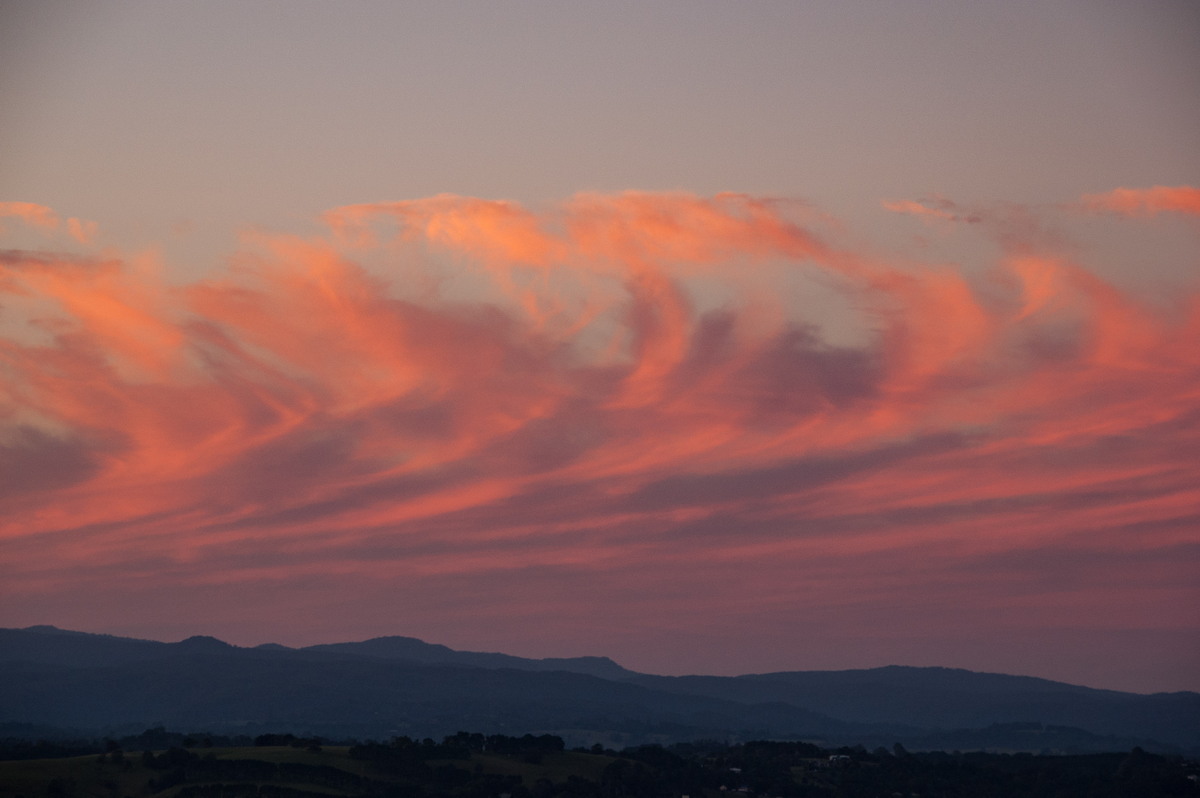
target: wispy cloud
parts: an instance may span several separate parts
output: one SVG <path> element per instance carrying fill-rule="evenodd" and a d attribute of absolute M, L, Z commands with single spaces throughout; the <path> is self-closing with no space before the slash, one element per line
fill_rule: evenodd
<path fill-rule="evenodd" d="M 698 606 L 720 605 L 711 617 L 774 618 L 801 601 L 847 619 L 900 602 L 988 620 L 1039 595 L 1050 625 L 1120 625 L 1140 606 L 1174 629 L 1194 622 L 1195 585 L 1179 565 L 1195 558 L 1200 485 L 1200 296 L 1192 295 L 1170 314 L 1121 291 L 1074 262 L 1004 231 L 1004 253 L 983 276 L 866 257 L 802 225 L 781 205 L 745 195 L 630 194 L 578 196 L 547 210 L 457 196 L 333 209 L 324 238 L 258 234 L 223 275 L 179 287 L 128 261 L 10 250 L 0 255 L 0 294 L 8 311 L 24 309 L 30 328 L 0 340 L 0 513 L 6 592 L 13 596 L 156 589 L 187 585 L 256 592 L 265 581 L 288 593 L 316 582 L 371 603 L 394 580 L 467 595 L 493 585 L 515 620 L 536 617 L 564 631 L 596 609 L 574 586 L 591 585 L 619 619 L 649 605 L 699 634 Z M 780 267 L 831 284 L 866 319 L 863 345 L 835 346 L 758 278 Z M 1171 189 L 1173 199 L 1116 193 L 1084 201 L 1107 209 L 1182 208 L 1195 189 Z M 888 204 L 893 210 L 975 222 L 980 218 L 945 202 Z M 1037 564 L 1068 553 L 1086 558 L 1088 572 L 1069 581 Z M 51 210 L 10 203 L 2 211 L 49 230 L 58 225 Z M 721 287 L 722 302 L 698 300 L 696 280 Z M 737 590 L 722 575 L 745 569 L 754 586 Z M 512 587 L 519 572 L 535 599 Z"/>
<path fill-rule="evenodd" d="M 54 210 L 46 206 L 29 202 L 0 202 L 0 219 L 15 219 L 24 225 L 44 231 L 54 231 L 63 227 L 63 222 Z M 82 244 L 92 244 L 98 231 L 98 223 L 73 217 L 66 220 L 65 228 L 70 237 Z M 0 223 L 0 234 L 5 230 Z"/>
<path fill-rule="evenodd" d="M 913 215 L 928 220 L 939 221 L 977 223 L 983 220 L 978 213 L 964 211 L 953 202 L 944 198 L 935 197 L 921 200 L 896 200 L 883 202 L 883 207 L 891 212 Z"/>
<path fill-rule="evenodd" d="M 1188 186 L 1169 187 L 1165 186 L 1156 186 L 1149 188 L 1119 188 L 1104 194 L 1086 195 L 1082 200 L 1084 208 L 1094 212 L 1107 212 L 1125 216 L 1151 216 L 1165 212 L 1196 216 L 1200 214 L 1200 189 Z"/>
<path fill-rule="evenodd" d="M 50 207 L 28 202 L 0 202 L 0 218 L 19 219 L 22 223 L 41 229 L 56 229 L 60 222 L 57 214 Z"/>

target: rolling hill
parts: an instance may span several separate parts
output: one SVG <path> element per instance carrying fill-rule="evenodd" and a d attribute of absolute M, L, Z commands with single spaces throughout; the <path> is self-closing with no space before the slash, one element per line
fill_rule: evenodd
<path fill-rule="evenodd" d="M 1134 745 L 1169 751 L 1200 751 L 1200 693 L 1146 695 L 1100 690 L 1033 678 L 942 668 L 887 667 L 867 670 L 790 672 L 729 677 L 705 676 L 666 677 L 633 672 L 604 657 L 529 659 L 494 653 L 464 652 L 402 636 L 294 649 L 276 645 L 240 648 L 206 636 L 166 643 L 37 627 L 0 630 L 0 732 L 25 724 L 108 733 L 131 733 L 153 726 L 230 733 L 289 731 L 340 738 L 436 737 L 464 730 L 508 734 L 554 732 L 576 745 L 598 740 L 627 744 L 702 739 L 804 739 L 831 743 L 1029 750 L 1127 750 Z"/>

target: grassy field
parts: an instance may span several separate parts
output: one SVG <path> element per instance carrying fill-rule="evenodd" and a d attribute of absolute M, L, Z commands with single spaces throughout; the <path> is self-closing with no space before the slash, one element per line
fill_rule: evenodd
<path fill-rule="evenodd" d="M 928 796 L 988 795 L 994 798 L 1027 798 L 1031 796 L 1094 796 L 1098 798 L 1196 798 L 1200 761 L 1152 754 L 1139 749 L 1105 754 L 1056 755 L 923 752 L 841 749 L 835 755 L 804 742 L 759 741 L 679 754 L 657 748 L 598 753 L 530 748 L 539 740 L 507 738 L 509 748 L 489 742 L 484 750 L 480 734 L 474 748 L 398 741 L 358 746 L 353 752 L 346 747 L 263 746 L 174 748 L 148 757 L 139 752 L 48 759 L 0 760 L 0 798 L 398 798 L 495 798 L 508 792 L 513 798 L 590 798 L 689 795 L 693 798 L 719 798 L 745 789 L 757 796 L 923 795 Z"/>
<path fill-rule="evenodd" d="M 131 752 L 115 763 L 109 756 L 92 755 L 67 758 L 0 761 L 0 798 L 171 798 L 186 786 L 218 782 L 200 777 L 159 789 L 155 783 L 164 778 L 164 769 L 146 767 L 139 752 Z M 521 777 L 523 785 L 530 786 L 543 779 L 555 783 L 565 782 L 571 775 L 595 781 L 612 759 L 606 756 L 576 752 L 545 753 L 540 762 L 533 763 L 494 754 L 474 753 L 469 759 L 429 760 L 430 767 L 448 766 L 472 772 Z M 347 747 L 328 746 L 315 751 L 296 747 L 272 747 L 226 748 L 221 747 L 192 749 L 191 753 L 202 758 L 242 761 L 251 760 L 278 765 L 297 765 L 318 768 L 332 768 L 375 782 L 393 781 L 388 775 L 370 763 L 350 758 Z M 351 788 L 339 788 L 295 778 L 274 778 L 255 782 L 334 796 L 359 795 L 361 791 Z"/>
<path fill-rule="evenodd" d="M 323 746 L 318 752 L 292 746 L 257 746 L 252 748 L 242 747 L 223 748 L 219 747 L 194 749 L 197 754 L 204 755 L 211 752 L 219 759 L 254 759 L 278 764 L 293 763 L 315 765 L 330 765 L 354 772 L 356 767 L 362 763 L 350 758 L 347 746 Z"/>
<path fill-rule="evenodd" d="M 0 761 L 0 798 L 42 798 L 68 798 L 72 796 L 102 798 L 151 795 L 147 784 L 158 774 L 140 765 L 134 756 L 129 758 L 129 769 L 124 763 L 98 762 L 97 754 L 73 758 L 14 761 Z"/>
<path fill-rule="evenodd" d="M 603 770 L 614 759 L 604 756 L 574 752 L 545 754 L 539 764 L 533 764 L 515 760 L 511 758 L 486 754 L 474 754 L 467 763 L 444 761 L 433 761 L 429 764 L 455 764 L 472 768 L 477 764 L 482 766 L 483 772 L 504 775 L 519 775 L 526 786 L 532 785 L 542 778 L 556 784 L 564 782 L 572 775 L 593 781 L 598 780 Z"/>

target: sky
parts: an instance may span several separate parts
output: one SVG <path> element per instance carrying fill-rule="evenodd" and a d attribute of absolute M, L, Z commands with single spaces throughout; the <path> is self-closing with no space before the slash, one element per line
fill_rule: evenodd
<path fill-rule="evenodd" d="M 624 3 L 0 2 L 0 627 L 41 624 L 167 641 L 206 633 L 239 645 L 323 643 L 402 634 L 461 649 L 539 656 L 605 655 L 642 672 L 710 675 L 921 664 L 1015 673 L 1133 692 L 1200 690 L 1200 48 L 1200 8 L 1189 2 L 680 2 Z"/>

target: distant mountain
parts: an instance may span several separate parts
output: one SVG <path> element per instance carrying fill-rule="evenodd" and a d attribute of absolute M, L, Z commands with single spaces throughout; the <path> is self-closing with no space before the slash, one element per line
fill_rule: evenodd
<path fill-rule="evenodd" d="M 931 729 L 985 728 L 994 724 L 1033 722 L 1084 729 L 1097 734 L 1156 738 L 1200 748 L 1200 694 L 1192 692 L 1146 695 L 1095 689 L 1031 677 L 984 673 L 948 668 L 891 666 L 864 670 L 788 672 L 732 677 L 693 676 L 677 677 L 638 675 L 631 681 L 653 689 L 747 703 L 780 702 L 803 707 L 853 723 L 901 724 Z"/>
<path fill-rule="evenodd" d="M 153 726 L 230 733 L 292 732 L 337 737 L 443 736 L 461 730 L 511 734 L 554 732 L 574 744 L 664 742 L 697 739 L 805 739 L 827 743 L 972 748 L 1127 750 L 1135 745 L 1163 750 L 1200 751 L 1200 693 L 1146 695 L 1092 689 L 1038 679 L 937 668 L 885 668 L 855 671 L 795 672 L 727 677 L 667 677 L 635 673 L 604 657 L 528 659 L 495 653 L 462 652 L 403 636 L 293 649 L 273 644 L 243 649 L 206 636 L 165 643 L 34 627 L 0 630 L 0 728 L 29 724 L 131 734 Z"/>
<path fill-rule="evenodd" d="M 85 664 L 93 666 L 114 665 L 141 661 L 168 653 L 170 644 L 154 641 L 70 631 L 44 625 L 18 629 L 0 629 L 0 662 L 23 661 L 33 663 L 56 664 L 75 666 Z"/>
<path fill-rule="evenodd" d="M 548 671 L 558 670 L 592 675 L 608 679 L 622 679 L 638 675 L 606 657 L 591 657 L 528 659 L 499 653 L 485 653 L 457 651 L 442 645 L 427 643 L 412 637 L 389 636 L 376 638 L 361 642 L 329 644 L 310 646 L 300 650 L 312 652 L 321 652 L 432 664 L 449 664 L 492 669 L 509 668 L 521 670 Z"/>
<path fill-rule="evenodd" d="M 320 650 L 245 649 L 193 640 L 146 649 L 147 657 L 140 661 L 95 665 L 81 659 L 73 665 L 63 664 L 60 648 L 44 661 L 17 660 L 10 649 L 0 652 L 0 723 L 36 723 L 80 729 L 139 731 L 152 726 L 240 733 L 289 730 L 339 737 L 442 736 L 461 730 L 514 734 L 550 730 L 571 737 L 597 737 L 604 734 L 633 735 L 624 739 L 687 739 L 745 733 L 756 737 L 786 734 L 820 737 L 830 730 L 847 730 L 846 724 L 788 705 L 753 707 L 736 702 L 662 692 L 629 683 L 573 672 L 424 663 Z M 44 646 L 28 645 L 24 652 L 43 650 Z"/>
<path fill-rule="evenodd" d="M 92 665 L 116 665 L 169 656 L 183 650 L 216 650 L 237 648 L 210 636 L 195 636 L 176 643 L 169 643 L 70 631 L 44 625 L 20 629 L 0 629 L 0 662 L 21 661 L 70 665 L 85 663 Z M 505 668 L 533 671 L 565 671 L 592 675 L 610 679 L 621 679 L 639 675 L 625 669 L 607 657 L 589 657 L 530 659 L 503 654 L 458 651 L 442 645 L 427 643 L 412 637 L 388 636 L 357 642 L 316 645 L 297 649 L 270 643 L 254 647 L 257 651 L 303 652 L 353 658 L 357 657 L 418 663 L 457 665 L 492 669 Z"/>

